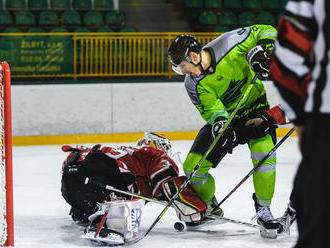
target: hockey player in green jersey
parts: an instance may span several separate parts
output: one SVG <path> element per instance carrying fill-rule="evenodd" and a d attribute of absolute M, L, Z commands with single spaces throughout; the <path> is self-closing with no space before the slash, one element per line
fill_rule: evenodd
<path fill-rule="evenodd" d="M 187 35 L 180 35 L 173 40 L 169 48 L 169 58 L 172 64 L 172 69 L 179 74 L 185 74 L 185 87 L 190 98 L 202 117 L 207 123 L 200 130 L 183 164 L 184 172 L 189 175 L 206 152 L 217 135 L 222 129 L 237 105 L 256 72 L 261 77 L 267 77 L 269 72 L 269 56 L 273 48 L 277 32 L 271 25 L 254 25 L 225 33 L 203 47 L 194 37 Z M 269 111 L 269 107 L 264 86 L 261 80 L 257 79 L 248 96 L 239 109 L 234 118 L 212 151 L 206 158 L 191 180 L 191 184 L 198 195 L 211 208 L 217 205 L 214 195 L 215 191 L 215 182 L 208 170 L 217 166 L 223 157 L 239 144 L 247 144 L 251 152 L 252 164 L 256 165 L 274 146 L 276 142 L 276 122 Z M 270 206 L 274 191 L 275 177 L 276 155 L 270 157 L 254 172 L 253 179 L 255 191 L 253 195 L 257 215 L 257 222 L 264 228 L 276 234 L 279 224 L 273 217 L 270 210 Z M 220 208 L 213 211 L 220 215 L 224 215 Z M 186 223 L 193 225 L 197 223 Z"/>

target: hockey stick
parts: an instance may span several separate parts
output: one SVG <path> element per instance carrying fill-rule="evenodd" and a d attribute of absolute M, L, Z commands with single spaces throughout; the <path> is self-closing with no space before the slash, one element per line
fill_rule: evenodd
<path fill-rule="evenodd" d="M 87 177 L 86 176 L 85 183 L 85 184 L 89 184 L 97 186 L 101 188 L 116 192 L 131 196 L 146 200 L 147 201 L 148 201 L 160 204 L 166 205 L 166 203 L 161 201 L 157 200 L 137 194 L 126 191 L 121 190 L 109 185 L 104 184 L 100 182 L 93 180 Z"/>
<path fill-rule="evenodd" d="M 85 181 L 85 184 L 89 184 L 105 189 L 112 191 L 113 191 L 131 196 L 146 200 L 147 201 L 155 203 L 161 205 L 165 206 L 168 204 L 164 201 L 163 201 L 147 197 L 137 194 L 126 191 L 120 190 L 112 186 L 108 185 L 102 183 L 91 179 L 87 177 Z M 213 216 L 209 218 L 220 219 L 221 219 L 227 222 L 237 224 L 259 229 L 260 227 L 261 226 L 250 223 L 223 217 L 222 217 Z"/>
<path fill-rule="evenodd" d="M 264 163 L 278 148 L 295 130 L 295 128 L 294 127 L 289 130 L 289 131 L 274 147 L 271 151 L 266 154 L 263 159 L 259 161 L 257 165 L 238 183 L 220 202 L 213 208 L 215 209 L 217 208 L 231 196 L 247 179 Z"/>
<path fill-rule="evenodd" d="M 94 237 L 95 239 L 98 235 L 106 220 L 109 210 L 108 207 L 105 211 L 105 212 L 102 218 L 100 223 L 99 224 L 97 229 L 94 235 Z"/>
<path fill-rule="evenodd" d="M 189 183 L 191 179 L 196 173 L 199 168 L 209 154 L 213 149 L 234 118 L 237 112 L 245 101 L 249 94 L 249 93 L 254 85 L 257 78 L 258 78 L 258 74 L 255 74 L 255 75 L 246 89 L 235 109 L 231 114 L 231 115 L 220 132 L 216 137 L 206 152 L 202 157 L 194 168 L 192 172 L 187 176 L 185 180 L 180 186 L 177 191 L 168 202 L 167 204 L 148 229 L 136 242 L 137 242 L 147 236 L 149 233 L 162 217 L 171 206 L 175 200 L 183 190 L 188 183 Z"/>

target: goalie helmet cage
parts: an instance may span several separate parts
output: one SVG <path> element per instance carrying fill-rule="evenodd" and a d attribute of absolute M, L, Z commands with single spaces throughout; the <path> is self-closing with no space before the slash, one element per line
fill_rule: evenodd
<path fill-rule="evenodd" d="M 10 70 L 9 66 L 7 62 L 0 62 L 0 74 L 1 118 L 1 154 L 0 177 L 0 205 L 0 247 L 10 247 L 14 246 L 14 234 L 13 227 L 14 229 L 13 216 L 13 191 L 12 168 L 12 139 L 11 116 L 11 81 Z"/>

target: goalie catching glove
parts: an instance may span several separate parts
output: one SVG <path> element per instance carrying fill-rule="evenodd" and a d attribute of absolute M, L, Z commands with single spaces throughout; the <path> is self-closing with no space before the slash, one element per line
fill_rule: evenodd
<path fill-rule="evenodd" d="M 173 204 L 176 211 L 178 217 L 181 221 L 188 222 L 197 223 L 204 219 L 207 208 L 207 204 L 202 200 L 198 196 L 189 183 L 178 196 L 175 200 Z M 170 200 L 173 196 L 178 190 L 183 182 L 184 182 L 186 178 L 185 176 L 182 176 L 171 179 L 163 184 L 163 190 L 166 197 Z"/>

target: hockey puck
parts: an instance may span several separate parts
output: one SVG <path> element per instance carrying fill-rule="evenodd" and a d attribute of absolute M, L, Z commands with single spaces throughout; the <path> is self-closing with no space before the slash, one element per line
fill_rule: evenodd
<path fill-rule="evenodd" d="M 184 230 L 184 224 L 180 222 L 175 222 L 174 227 L 177 231 L 181 231 L 180 232 Z"/>

